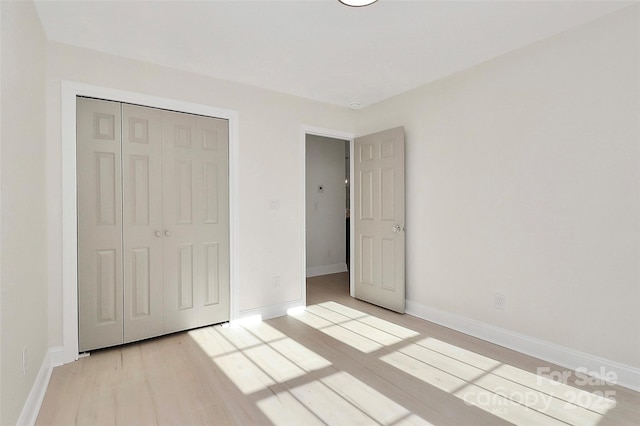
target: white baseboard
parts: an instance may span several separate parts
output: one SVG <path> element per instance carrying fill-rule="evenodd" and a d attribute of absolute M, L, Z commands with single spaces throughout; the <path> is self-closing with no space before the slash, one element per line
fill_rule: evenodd
<path fill-rule="evenodd" d="M 312 267 L 307 267 L 306 272 L 306 277 L 312 277 L 331 274 L 344 272 L 348 271 L 346 262 L 344 263 L 340 263 L 328 265 L 324 265 Z"/>
<path fill-rule="evenodd" d="M 251 317 L 260 316 L 264 320 L 278 317 L 286 315 L 289 309 L 301 306 L 305 306 L 305 301 L 300 299 L 297 300 L 258 308 L 241 311 L 238 318 L 231 321 L 231 324 L 240 323 L 244 320 Z"/>
<path fill-rule="evenodd" d="M 53 367 L 62 364 L 57 362 L 59 357 L 58 353 L 62 353 L 62 348 L 50 348 L 46 353 L 31 390 L 24 405 L 20 416 L 17 422 L 18 426 L 30 426 L 35 424 L 40 408 L 44 399 Z"/>
<path fill-rule="evenodd" d="M 616 384 L 623 386 L 636 391 L 640 391 L 640 369 L 585 353 L 552 343 L 457 315 L 407 300 L 406 305 L 406 313 L 411 315 L 472 336 L 575 371 L 577 368 L 585 369 L 590 372 L 597 373 L 604 370 L 605 374 L 615 373 L 617 377 Z"/>
<path fill-rule="evenodd" d="M 53 348 L 49 348 L 51 368 L 56 367 L 64 364 L 68 362 L 69 361 L 65 361 L 64 354 L 64 348 L 62 347 L 57 347 Z"/>

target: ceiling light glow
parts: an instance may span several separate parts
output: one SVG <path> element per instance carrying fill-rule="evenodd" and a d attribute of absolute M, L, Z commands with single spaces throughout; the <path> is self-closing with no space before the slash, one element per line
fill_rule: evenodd
<path fill-rule="evenodd" d="M 376 2 L 378 0 L 338 0 L 343 4 L 352 7 L 358 7 L 367 6 Z"/>

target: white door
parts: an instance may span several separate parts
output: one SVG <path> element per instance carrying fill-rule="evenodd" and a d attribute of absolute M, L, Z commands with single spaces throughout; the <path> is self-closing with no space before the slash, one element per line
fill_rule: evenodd
<path fill-rule="evenodd" d="M 121 344 L 123 340 L 123 293 L 122 232 L 121 138 L 121 103 L 78 98 L 77 119 L 77 148 L 78 246 L 78 291 L 79 347 L 81 351 Z"/>
<path fill-rule="evenodd" d="M 404 131 L 403 126 L 354 139 L 354 201 L 352 220 L 354 221 L 355 241 L 354 271 L 355 275 L 354 292 L 356 298 L 372 303 L 397 312 L 404 313 L 405 307 L 405 252 L 404 211 L 405 207 L 404 188 Z"/>
<path fill-rule="evenodd" d="M 77 98 L 78 231 L 79 349 L 83 351 L 126 343 L 176 331 L 227 321 L 229 317 L 230 287 L 229 261 L 228 121 L 115 102 Z"/>
<path fill-rule="evenodd" d="M 135 341 L 163 334 L 163 280 L 162 267 L 163 263 L 162 168 L 162 113 L 160 109 L 122 104 L 123 196 L 123 234 L 124 256 L 124 343 Z"/>
<path fill-rule="evenodd" d="M 163 133 L 164 265 L 165 333 L 229 320 L 229 239 L 228 194 L 228 122 L 224 120 L 166 111 L 162 111 Z"/>

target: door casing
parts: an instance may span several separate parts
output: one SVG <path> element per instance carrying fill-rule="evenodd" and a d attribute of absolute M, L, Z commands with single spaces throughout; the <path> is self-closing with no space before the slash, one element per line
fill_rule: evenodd
<path fill-rule="evenodd" d="M 76 160 L 76 96 L 82 96 L 103 99 L 220 118 L 229 120 L 229 210 L 230 222 L 229 226 L 230 246 L 230 320 L 239 318 L 239 312 L 236 281 L 237 273 L 237 222 L 238 142 L 238 112 L 205 105 L 110 88 L 69 81 L 61 81 L 61 112 L 62 208 L 62 347 L 52 353 L 52 365 L 60 365 L 79 359 L 78 346 L 77 251 Z"/>
<path fill-rule="evenodd" d="M 302 174 L 300 180 L 303 188 L 302 205 L 302 216 L 301 220 L 302 228 L 302 260 L 301 277 L 300 281 L 301 285 L 302 302 L 306 306 L 306 243 L 306 188 L 306 135 L 313 135 L 348 141 L 350 154 L 350 175 L 349 180 L 353 183 L 353 152 L 354 146 L 353 142 L 355 137 L 353 133 L 311 126 L 303 125 L 301 128 L 301 165 Z M 349 270 L 350 278 L 350 296 L 354 295 L 353 283 L 354 279 L 352 264 L 353 260 L 353 255 L 350 258 Z M 352 254 L 354 250 L 354 231 L 353 224 L 351 221 L 350 226 L 350 250 Z M 353 191 L 350 191 L 350 204 L 353 208 L 354 198 Z"/>

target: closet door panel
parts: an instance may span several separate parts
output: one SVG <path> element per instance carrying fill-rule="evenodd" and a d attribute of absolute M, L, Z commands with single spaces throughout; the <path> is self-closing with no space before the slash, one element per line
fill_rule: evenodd
<path fill-rule="evenodd" d="M 162 264 L 163 248 L 162 185 L 162 136 L 161 111 L 157 109 L 123 104 L 123 192 L 124 200 L 123 204 L 124 288 L 124 339 L 125 343 L 156 336 L 163 333 L 163 281 Z"/>
<path fill-rule="evenodd" d="M 203 188 L 198 201 L 200 208 L 196 219 L 200 232 L 196 235 L 198 243 L 202 248 L 202 269 L 197 289 L 202 303 L 198 318 L 201 324 L 217 323 L 229 320 L 229 278 L 229 217 L 228 190 L 229 186 L 228 149 L 229 130 L 227 120 L 204 117 L 197 117 L 198 152 L 198 157 L 201 164 Z"/>
<path fill-rule="evenodd" d="M 165 262 L 165 331 L 168 332 L 226 321 L 229 319 L 229 231 L 228 202 L 228 122 L 224 120 L 163 111 L 163 159 L 164 213 L 165 228 L 170 234 L 164 238 Z"/>
<path fill-rule="evenodd" d="M 77 190 L 78 212 L 78 304 L 79 326 L 79 350 L 82 352 L 97 348 L 121 344 L 123 340 L 122 300 L 123 296 L 122 263 L 122 232 L 121 138 L 121 115 L 119 103 L 77 97 Z"/>
<path fill-rule="evenodd" d="M 202 186 L 199 179 L 202 175 L 196 147 L 196 116 L 162 110 L 163 170 L 164 263 L 164 332 L 172 332 L 192 328 L 199 326 L 196 285 L 201 267 L 202 249 L 197 243 L 194 236 L 198 233 L 198 228 L 194 220 L 198 213 L 197 199 Z"/>

